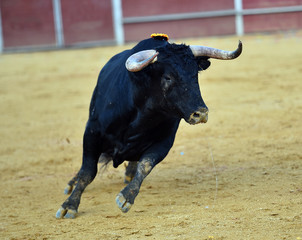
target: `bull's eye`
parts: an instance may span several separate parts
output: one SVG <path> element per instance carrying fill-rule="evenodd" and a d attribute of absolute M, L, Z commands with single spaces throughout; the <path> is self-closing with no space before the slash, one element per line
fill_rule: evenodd
<path fill-rule="evenodd" d="M 165 81 L 170 82 L 172 81 L 170 77 L 171 76 L 166 76 L 164 77 Z"/>
<path fill-rule="evenodd" d="M 162 87 L 164 92 L 166 92 L 171 88 L 173 84 L 173 80 L 171 76 L 169 75 L 163 75 L 162 78 L 162 83 L 161 81 Z"/>

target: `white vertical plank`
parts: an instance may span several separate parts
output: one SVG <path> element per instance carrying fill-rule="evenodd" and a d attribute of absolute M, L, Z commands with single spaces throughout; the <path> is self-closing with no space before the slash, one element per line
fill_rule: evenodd
<path fill-rule="evenodd" d="M 123 45 L 124 43 L 124 33 L 123 22 L 122 5 L 121 0 L 112 0 L 112 7 L 113 19 L 113 23 L 115 38 L 117 44 L 119 45 Z"/>
<path fill-rule="evenodd" d="M 242 0 L 234 0 L 234 3 L 236 15 L 235 19 L 236 23 L 236 33 L 239 37 L 240 36 L 244 35 L 244 24 L 242 8 Z"/>
<path fill-rule="evenodd" d="M 4 46 L 3 43 L 3 37 L 2 24 L 1 9 L 0 7 L 0 53 L 4 52 L 3 51 Z"/>
<path fill-rule="evenodd" d="M 64 38 L 63 25 L 62 18 L 61 5 L 61 1 L 59 0 L 53 0 L 53 5 L 54 23 L 55 27 L 56 45 L 59 47 L 63 47 L 64 45 Z"/>

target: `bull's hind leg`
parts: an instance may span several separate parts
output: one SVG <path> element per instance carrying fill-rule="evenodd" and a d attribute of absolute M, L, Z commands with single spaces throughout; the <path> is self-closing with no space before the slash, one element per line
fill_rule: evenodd
<path fill-rule="evenodd" d="M 133 162 L 130 161 L 127 166 L 126 169 L 125 174 L 124 183 L 129 184 L 131 182 L 135 175 L 137 170 L 137 165 L 138 165 L 137 161 Z"/>
<path fill-rule="evenodd" d="M 99 139 L 97 135 L 92 132 L 86 130 L 84 135 L 83 152 L 83 160 L 81 168 L 76 177 L 69 182 L 70 187 L 71 186 L 76 183 L 75 188 L 72 192 L 68 199 L 63 203 L 61 207 L 56 214 L 56 218 L 75 218 L 77 214 L 79 203 L 80 205 L 81 196 L 87 185 L 91 183 L 95 177 L 97 173 L 97 167 L 98 159 L 100 154 L 98 148 L 99 146 L 98 141 Z"/>
<path fill-rule="evenodd" d="M 78 180 L 79 172 L 68 182 L 68 183 L 64 190 L 64 194 L 69 195 L 72 191 Z"/>

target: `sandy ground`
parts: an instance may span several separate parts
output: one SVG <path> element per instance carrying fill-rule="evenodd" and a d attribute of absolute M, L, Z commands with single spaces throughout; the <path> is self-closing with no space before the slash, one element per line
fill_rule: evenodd
<path fill-rule="evenodd" d="M 239 59 L 232 61 L 212 60 L 212 65 L 200 78 L 202 95 L 210 111 L 208 124 L 191 126 L 182 121 L 174 146 L 165 160 L 157 166 L 144 182 L 134 205 L 128 213 L 122 213 L 115 204 L 115 196 L 124 186 L 123 181 L 124 165 L 117 169 L 110 167 L 96 178 L 83 195 L 78 218 L 71 220 L 57 220 L 54 215 L 66 197 L 63 193 L 66 183 L 81 166 L 82 138 L 88 114 L 88 107 L 99 71 L 110 57 L 124 49 L 133 46 L 100 48 L 20 54 L 7 54 L 0 56 L 0 133 L 1 137 L 0 152 L 0 239 L 191 239 L 302 239 L 302 165 L 301 141 L 302 129 L 301 121 L 302 111 L 302 32 L 286 34 L 243 36 L 244 52 Z M 237 46 L 238 37 L 191 39 L 183 40 L 188 44 L 199 44 L 232 50 Z"/>

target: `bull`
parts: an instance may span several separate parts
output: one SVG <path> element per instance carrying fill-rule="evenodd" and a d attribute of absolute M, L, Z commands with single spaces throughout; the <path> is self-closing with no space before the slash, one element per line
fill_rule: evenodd
<path fill-rule="evenodd" d="M 242 53 L 242 44 L 239 40 L 238 48 L 234 51 L 227 51 L 208 47 L 169 43 L 167 36 L 157 35 L 140 42 L 130 50 L 126 50 L 112 57 L 100 72 L 92 97 L 89 110 L 89 116 L 83 138 L 83 147 L 82 166 L 74 178 L 70 181 L 65 189 L 65 194 L 71 194 L 56 213 L 56 218 L 75 218 L 78 212 L 81 196 L 87 185 L 93 181 L 97 173 L 97 167 L 100 156 L 107 162 L 111 159 L 115 168 L 125 161 L 130 162 L 126 168 L 125 180 L 128 184 L 124 187 L 116 197 L 116 203 L 122 212 L 127 212 L 134 203 L 143 181 L 153 168 L 165 158 L 172 146 L 181 119 L 192 125 L 207 122 L 209 110 L 202 98 L 199 87 L 198 78 L 198 73 L 207 69 L 210 65 L 209 58 L 229 60 L 237 58 Z"/>

